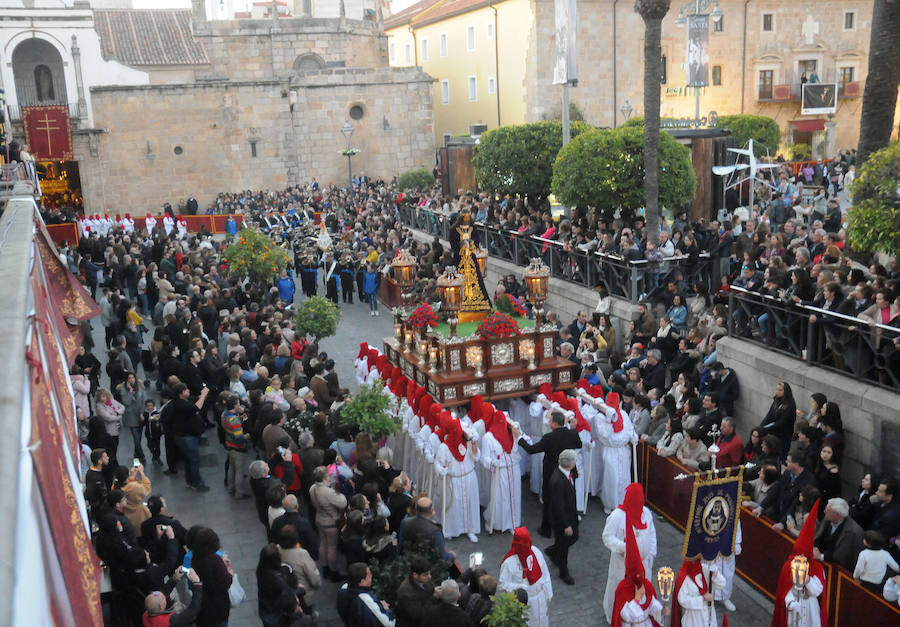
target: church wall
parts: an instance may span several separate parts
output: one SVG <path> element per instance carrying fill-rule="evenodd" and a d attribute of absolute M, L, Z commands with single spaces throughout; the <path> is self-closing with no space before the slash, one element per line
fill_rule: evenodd
<path fill-rule="evenodd" d="M 290 77 L 295 60 L 302 55 L 309 54 L 316 55 L 326 67 L 383 67 L 387 66 L 386 47 L 382 37 L 378 36 L 376 23 L 351 20 L 294 18 L 274 20 L 243 20 L 207 22 L 196 27 L 195 34 L 206 46 L 211 61 L 210 72 L 212 77 L 226 77 L 232 80 L 258 80 Z"/>
<path fill-rule="evenodd" d="M 294 124 L 295 139 L 298 150 L 299 181 L 306 181 L 315 176 L 322 180 L 347 181 L 347 158 L 339 153 L 346 148 L 346 140 L 340 130 L 346 118 L 355 128 L 350 144 L 361 151 L 351 159 L 354 175 L 363 173 L 372 178 L 389 178 L 409 169 L 423 167 L 429 170 L 434 166 L 434 152 L 431 77 L 416 69 L 384 69 L 377 70 L 333 70 L 301 74 L 297 78 Z M 361 105 L 365 114 L 361 120 L 353 120 L 348 112 L 353 105 Z"/>
<path fill-rule="evenodd" d="M 291 148 L 289 99 L 281 84 L 267 81 L 230 84 L 150 86 L 138 88 L 99 88 L 92 90 L 96 126 L 110 130 L 98 136 L 97 157 L 78 150 L 86 208 L 91 211 L 121 210 L 140 213 L 157 208 L 166 200 L 175 206 L 178 200 L 193 195 L 204 209 L 218 192 L 254 188 L 282 188 L 288 185 L 288 172 L 295 160 Z M 251 156 L 251 140 L 256 144 L 257 158 Z M 153 158 L 148 158 L 148 141 Z M 181 155 L 174 153 L 177 146 L 181 148 Z M 139 119 L 146 123 L 134 124 Z"/>

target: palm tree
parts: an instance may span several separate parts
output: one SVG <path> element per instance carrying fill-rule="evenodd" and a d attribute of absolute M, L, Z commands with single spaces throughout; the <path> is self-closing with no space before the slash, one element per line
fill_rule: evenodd
<path fill-rule="evenodd" d="M 644 195 L 647 237 L 654 242 L 658 242 L 658 230 L 660 214 L 659 205 L 659 182 L 658 178 L 659 156 L 660 110 L 661 58 L 661 31 L 662 21 L 669 10 L 671 0 L 635 0 L 635 10 L 641 17 L 645 24 L 644 61 L 644 145 L 643 149 L 645 176 L 644 181 Z"/>
<path fill-rule="evenodd" d="M 871 28 L 868 73 L 865 86 L 858 149 L 858 162 L 862 163 L 873 152 L 887 146 L 893 129 L 898 87 L 900 83 L 900 66 L 897 62 L 897 50 L 900 50 L 900 0 L 875 0 Z"/>

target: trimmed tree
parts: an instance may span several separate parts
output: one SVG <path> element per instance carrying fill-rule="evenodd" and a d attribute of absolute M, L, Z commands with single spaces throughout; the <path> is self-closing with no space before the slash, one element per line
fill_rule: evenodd
<path fill-rule="evenodd" d="M 501 195 L 509 194 L 528 197 L 530 201 L 540 203 L 550 194 L 554 161 L 562 145 L 562 124 L 558 119 L 526 124 L 505 126 L 490 130 L 481 135 L 479 144 L 475 149 L 473 164 L 479 189 Z M 592 128 L 583 122 L 571 121 L 570 126 L 570 137 L 575 137 Z"/>
<path fill-rule="evenodd" d="M 397 404 L 392 397 L 383 392 L 384 386 L 381 381 L 377 381 L 370 385 L 364 384 L 360 386 L 360 390 L 341 410 L 342 423 L 367 433 L 378 439 L 392 435 L 401 429 L 400 418 L 396 413 Z"/>
<path fill-rule="evenodd" d="M 629 218 L 644 202 L 644 137 L 641 127 L 628 126 L 610 130 L 595 130 L 577 137 L 561 150 L 554 165 L 553 192 L 565 205 L 582 207 L 593 206 L 610 213 L 620 210 L 624 218 Z M 669 133 L 661 133 L 659 139 L 659 203 L 665 207 L 678 207 L 692 200 L 696 190 L 696 178 L 691 162 L 689 149 L 681 145 Z"/>
<path fill-rule="evenodd" d="M 398 179 L 398 190 L 427 190 L 434 186 L 435 182 L 435 177 L 431 172 L 425 169 L 417 169 L 404 172 Z"/>
<path fill-rule="evenodd" d="M 342 316 L 340 308 L 335 303 L 321 296 L 313 296 L 306 299 L 297 306 L 294 320 L 297 332 L 303 337 L 313 336 L 316 341 L 335 335 L 337 328 Z"/>
<path fill-rule="evenodd" d="M 743 147 L 752 138 L 754 142 L 754 152 L 757 157 L 765 156 L 767 148 L 772 156 L 777 152 L 780 141 L 780 129 L 777 122 L 771 117 L 745 114 L 720 116 L 718 120 L 718 128 L 730 128 L 737 147 Z"/>
<path fill-rule="evenodd" d="M 280 274 L 281 270 L 289 266 L 290 259 L 287 253 L 279 247 L 265 234 L 254 228 L 244 228 L 238 233 L 238 237 L 227 247 L 223 260 L 226 265 L 229 278 L 236 281 L 240 281 L 247 277 L 256 284 L 270 284 Z"/>
<path fill-rule="evenodd" d="M 659 154 L 660 144 L 660 90 L 662 70 L 661 37 L 662 21 L 670 9 L 670 0 L 636 0 L 634 8 L 645 23 L 643 91 L 644 98 L 643 161 L 645 173 L 643 180 L 646 232 L 651 241 L 657 243 L 660 212 Z"/>
<path fill-rule="evenodd" d="M 849 239 L 854 250 L 862 252 L 883 252 L 896 256 L 900 255 L 900 142 L 895 142 L 887 147 L 870 154 L 868 160 L 860 167 L 858 176 L 852 186 L 853 207 L 849 211 Z"/>

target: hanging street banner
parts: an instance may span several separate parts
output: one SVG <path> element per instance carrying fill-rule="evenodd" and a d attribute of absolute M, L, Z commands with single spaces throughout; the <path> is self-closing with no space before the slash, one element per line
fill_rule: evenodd
<path fill-rule="evenodd" d="M 705 474 L 701 472 L 694 481 L 690 512 L 684 540 L 683 552 L 686 560 L 699 557 L 710 562 L 720 556 L 728 556 L 733 554 L 739 513 L 743 468 L 739 469 L 738 474 L 706 480 L 700 478 Z"/>
<path fill-rule="evenodd" d="M 52 106 L 27 106 L 22 108 L 22 112 L 26 139 L 30 152 L 37 161 L 73 161 L 73 152 L 71 130 L 68 106 L 64 105 L 54 105 Z"/>
<path fill-rule="evenodd" d="M 709 15 L 687 15 L 687 48 L 686 61 L 687 85 L 691 87 L 700 87 L 709 85 Z"/>
<path fill-rule="evenodd" d="M 813 115 L 832 114 L 836 112 L 837 108 L 837 95 L 838 87 L 836 83 L 804 83 L 802 86 L 801 115 Z"/>
<path fill-rule="evenodd" d="M 561 85 L 577 81 L 577 43 L 576 39 L 577 21 L 577 15 L 576 0 L 555 0 L 555 60 L 553 84 Z"/>

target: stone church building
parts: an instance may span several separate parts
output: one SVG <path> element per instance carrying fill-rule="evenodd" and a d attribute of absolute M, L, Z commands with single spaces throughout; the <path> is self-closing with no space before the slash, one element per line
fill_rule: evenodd
<path fill-rule="evenodd" d="M 296 2 L 293 14 L 284 10 L 285 1 L 269 3 L 280 8 L 258 19 L 207 19 L 207 1 L 193 0 L 193 10 L 106 8 L 131 4 L 120 0 L 22 0 L 11 8 L 0 8 L 0 74 L 14 137 L 24 138 L 23 109 L 35 105 L 67 105 L 72 128 L 72 162 L 58 163 L 58 170 L 77 171 L 86 212 L 156 212 L 161 204 L 195 196 L 202 211 L 220 191 L 283 187 L 313 178 L 345 185 L 348 179 L 347 146 L 360 151 L 352 157 L 353 173 L 385 178 L 411 168 L 434 166 L 434 152 L 431 78 L 418 68 L 390 68 L 381 18 L 361 2 L 341 2 L 338 17 L 318 17 L 317 3 Z M 341 130 L 347 122 L 354 128 L 349 141 Z"/>

